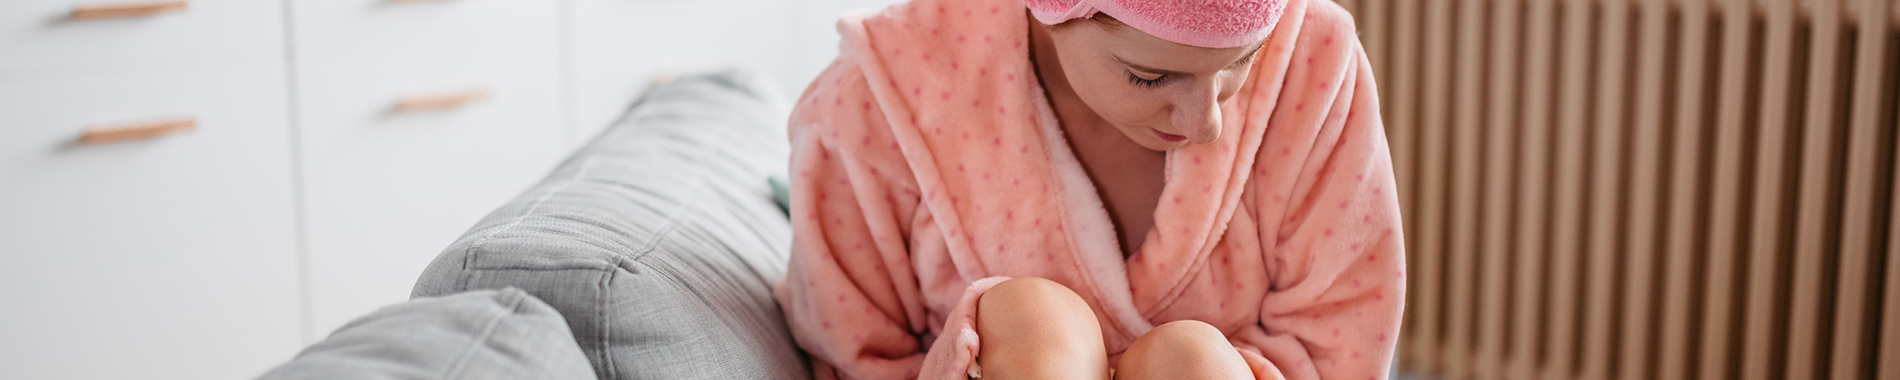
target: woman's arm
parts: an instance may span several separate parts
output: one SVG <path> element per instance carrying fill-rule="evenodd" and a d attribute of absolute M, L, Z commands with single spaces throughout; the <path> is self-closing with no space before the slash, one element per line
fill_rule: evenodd
<path fill-rule="evenodd" d="M 794 230 L 793 252 L 788 274 L 775 290 L 797 343 L 811 355 L 817 378 L 896 379 L 923 378 L 961 379 L 971 369 L 978 347 L 972 320 L 978 295 L 1001 279 L 977 281 L 969 286 L 942 323 L 942 336 L 929 343 L 924 338 L 931 327 L 913 266 L 911 244 L 928 244 L 939 239 L 912 239 L 912 225 L 921 217 L 917 188 L 891 136 L 885 114 L 866 83 L 864 73 L 848 58 L 840 58 L 807 89 L 792 116 L 789 131 L 793 146 L 791 208 Z"/>
<path fill-rule="evenodd" d="M 1260 325 L 1234 334 L 1235 345 L 1259 351 L 1258 355 L 1246 354 L 1263 376 L 1276 372 L 1289 379 L 1384 379 L 1393 357 L 1405 290 L 1403 239 L 1390 153 L 1382 126 L 1372 74 L 1347 13 L 1329 2 L 1313 1 L 1294 54 L 1294 64 L 1285 83 L 1279 104 L 1306 103 L 1303 111 L 1280 106 L 1270 122 L 1274 127 L 1307 132 L 1271 137 L 1261 153 L 1264 162 L 1285 155 L 1302 161 L 1274 165 L 1281 175 L 1297 176 L 1291 181 L 1262 179 L 1255 204 L 1262 219 L 1278 219 L 1278 223 L 1262 223 L 1261 240 L 1264 244 L 1270 289 L 1262 304 Z M 1303 146 L 1285 146 L 1297 141 Z"/>

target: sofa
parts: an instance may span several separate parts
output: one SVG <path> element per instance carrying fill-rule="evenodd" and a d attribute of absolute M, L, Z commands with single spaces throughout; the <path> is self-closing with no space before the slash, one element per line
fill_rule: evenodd
<path fill-rule="evenodd" d="M 683 76 L 651 89 L 615 123 L 560 164 L 546 178 L 491 213 L 451 244 L 420 274 L 409 302 L 384 308 L 347 325 L 261 377 L 268 379 L 360 378 L 415 379 L 558 378 L 641 379 L 809 379 L 808 363 L 794 344 L 772 294 L 772 286 L 786 271 L 792 232 L 783 204 L 784 189 L 770 180 L 786 169 L 789 152 L 783 125 L 790 107 L 762 76 L 741 70 Z"/>

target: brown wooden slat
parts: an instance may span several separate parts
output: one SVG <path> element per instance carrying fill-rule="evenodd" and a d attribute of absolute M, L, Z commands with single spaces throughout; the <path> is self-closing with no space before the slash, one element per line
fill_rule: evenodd
<path fill-rule="evenodd" d="M 1883 127 L 1879 125 L 1883 104 L 1882 91 L 1888 82 L 1887 73 L 1900 65 L 1883 65 L 1888 33 L 1884 7 L 1890 5 L 1883 1 L 1860 0 L 1858 23 L 1859 30 L 1851 81 L 1852 98 L 1849 113 L 1847 166 L 1841 236 L 1841 247 L 1835 287 L 1838 295 L 1832 334 L 1834 340 L 1828 365 L 1833 379 L 1859 379 L 1874 376 L 1868 370 L 1875 344 L 1868 337 L 1878 334 L 1868 313 L 1878 301 L 1872 278 L 1878 263 L 1873 253 L 1883 248 L 1874 228 L 1886 216 L 1876 213 L 1882 184 Z"/>
<path fill-rule="evenodd" d="M 1660 260 L 1661 214 L 1664 177 L 1663 145 L 1665 126 L 1665 89 L 1669 17 L 1667 0 L 1643 0 L 1638 14 L 1639 28 L 1632 144 L 1631 183 L 1626 211 L 1630 220 L 1624 227 L 1627 240 L 1622 271 L 1626 276 L 1621 298 L 1623 302 L 1616 379 L 1651 379 L 1658 340 L 1654 334 L 1660 312 L 1655 305 L 1661 289 L 1656 280 Z"/>
<path fill-rule="evenodd" d="M 1446 351 L 1464 356 L 1459 360 L 1447 362 L 1445 378 L 1469 378 L 1475 356 L 1475 317 L 1476 309 L 1479 206 L 1482 197 L 1480 169 L 1483 150 L 1483 98 L 1484 0 L 1459 0 L 1453 10 L 1449 1 L 1438 1 L 1442 6 L 1434 9 L 1444 13 L 1434 18 L 1449 21 L 1455 28 L 1454 54 L 1449 63 L 1454 69 L 1451 103 L 1449 108 L 1452 112 L 1447 130 L 1454 134 L 1451 149 L 1452 169 L 1449 248 L 1446 252 L 1448 259 L 1448 322 Z"/>
<path fill-rule="evenodd" d="M 1512 288 L 1510 272 L 1513 257 L 1535 254 L 1527 251 L 1512 256 L 1512 215 L 1514 164 L 1520 159 L 1515 155 L 1516 133 L 1520 127 L 1516 112 L 1522 105 L 1518 90 L 1522 84 L 1517 76 L 1519 69 L 1520 4 L 1518 0 L 1499 0 L 1491 2 L 1487 34 L 1491 40 L 1488 46 L 1488 61 L 1483 65 L 1488 72 L 1485 129 L 1484 198 L 1480 254 L 1483 268 L 1477 343 L 1480 352 L 1475 362 L 1475 377 L 1481 379 L 1506 379 L 1506 334 L 1514 323 L 1529 323 L 1507 319 L 1508 295 Z"/>
<path fill-rule="evenodd" d="M 1877 378 L 1881 380 L 1900 380 L 1900 183 L 1890 187 L 1890 198 L 1888 214 L 1888 244 L 1885 250 L 1886 256 L 1881 326 L 1878 359 Z M 1900 181 L 1900 154 L 1896 154 L 1895 163 L 1892 167 L 1891 178 L 1895 181 Z M 1900 149 L 1900 133 L 1896 133 L 1893 139 L 1896 149 Z M 1895 119 L 1892 128 L 1900 131 L 1900 118 Z M 1897 96 L 1892 109 L 1900 109 L 1900 96 Z M 1888 61 L 1887 66 L 1900 65 L 1900 62 Z M 1900 5 L 1891 8 L 1900 12 Z"/>
<path fill-rule="evenodd" d="M 1623 191 L 1625 173 L 1624 160 L 1628 154 L 1624 137 L 1629 124 L 1626 105 L 1629 98 L 1627 57 L 1630 39 L 1629 0 L 1599 0 L 1598 27 L 1594 35 L 1596 49 L 1592 54 L 1594 61 L 1594 95 L 1591 131 L 1591 158 L 1589 184 L 1587 252 L 1586 305 L 1582 311 L 1584 327 L 1582 338 L 1581 379 L 1606 380 L 1612 371 L 1613 349 L 1619 336 L 1615 322 L 1618 309 L 1619 261 L 1625 252 L 1622 226 L 1626 224 L 1621 214 L 1625 198 Z"/>
<path fill-rule="evenodd" d="M 1836 77 L 1840 55 L 1840 27 L 1838 4 L 1833 0 L 1806 1 L 1813 10 L 1809 48 L 1805 114 L 1802 124 L 1804 136 L 1803 141 L 1802 172 L 1794 249 L 1794 266 L 1790 297 L 1787 362 L 1783 378 L 1819 379 L 1824 377 L 1821 356 L 1829 342 L 1821 325 L 1831 311 L 1831 292 L 1827 281 L 1833 257 L 1840 246 L 1837 241 L 1841 166 L 1841 129 L 1835 113 L 1839 84 Z"/>
<path fill-rule="evenodd" d="M 1431 336 L 1436 329 L 1425 316 L 1437 313 L 1436 299 L 1427 299 L 1436 289 L 1421 281 L 1424 263 L 1431 260 L 1430 253 L 1420 249 L 1423 235 L 1419 222 L 1422 218 L 1419 201 L 1423 191 L 1420 187 L 1419 174 L 1418 135 L 1420 131 L 1417 112 L 1419 62 L 1419 1 L 1394 0 L 1391 39 L 1393 50 L 1391 68 L 1395 69 L 1388 108 L 1392 111 L 1390 122 L 1396 169 L 1400 171 L 1398 179 L 1400 187 L 1404 228 L 1407 234 L 1408 309 L 1405 314 L 1406 327 L 1401 330 L 1402 339 L 1409 344 L 1410 349 L 1400 350 L 1405 367 L 1415 371 L 1425 371 L 1432 361 L 1429 354 L 1437 349 L 1435 340 Z"/>
<path fill-rule="evenodd" d="M 1663 321 L 1656 379 L 1688 379 L 1695 369 L 1700 350 L 1697 326 L 1700 319 L 1700 279 L 1703 272 L 1704 235 L 1707 181 L 1704 176 L 1710 123 L 1705 112 L 1710 103 L 1707 90 L 1711 84 L 1707 77 L 1711 60 L 1713 27 L 1709 5 L 1706 1 L 1683 2 L 1677 38 L 1674 103 L 1672 114 L 1669 198 L 1664 248 L 1666 257 L 1663 290 Z"/>
<path fill-rule="evenodd" d="M 1887 286 L 1881 294 L 1881 343 L 1877 349 L 1877 368 L 1874 375 L 1881 380 L 1900 380 L 1900 186 L 1891 186 L 1887 195 L 1891 201 L 1887 201 Z M 1900 163 L 1894 163 L 1889 179 L 1900 180 Z M 1893 133 L 1894 148 L 1900 148 L 1900 133 Z M 1894 97 L 1893 109 L 1900 110 L 1900 97 Z M 1891 129 L 1900 129 L 1900 118 L 1895 119 Z M 1900 65 L 1888 60 L 1883 66 Z M 1900 11 L 1900 6 L 1892 6 L 1889 10 Z M 1896 154 L 1893 161 L 1900 161 L 1900 154 Z M 1885 0 L 1868 0 L 1868 2 L 1885 2 Z M 1878 11 L 1869 11 L 1876 15 Z"/>
<path fill-rule="evenodd" d="M 1388 34 L 1391 28 L 1390 21 L 1387 15 L 1391 7 L 1388 0 L 1361 0 L 1359 9 L 1353 12 L 1358 28 L 1362 32 L 1360 37 L 1374 71 L 1375 77 L 1384 80 L 1389 78 L 1381 75 L 1389 73 L 1390 67 L 1388 63 L 1391 54 Z"/>
<path fill-rule="evenodd" d="M 1793 2 L 1782 0 L 1758 0 L 1759 6 L 1766 8 L 1764 55 L 1759 56 L 1762 61 L 1760 101 L 1759 105 L 1754 190 L 1749 238 L 1748 267 L 1742 346 L 1739 374 L 1745 379 L 1764 380 L 1779 377 L 1784 335 L 1785 300 L 1779 297 L 1785 281 L 1788 234 L 1795 175 L 1789 163 L 1796 158 L 1795 143 L 1801 137 L 1792 123 L 1797 109 L 1793 80 L 1796 23 Z"/>
<path fill-rule="evenodd" d="M 1423 85 L 1419 94 L 1420 115 L 1419 126 L 1419 191 L 1417 227 L 1420 236 L 1418 248 L 1420 263 L 1417 284 L 1428 293 L 1420 295 L 1419 325 L 1427 330 L 1420 340 L 1429 343 L 1433 352 L 1419 353 L 1425 360 L 1428 373 L 1438 373 L 1444 369 L 1445 357 L 1456 352 L 1445 348 L 1446 316 L 1449 310 L 1445 289 L 1445 265 L 1450 256 L 1445 251 L 1449 234 L 1449 147 L 1450 129 L 1448 125 L 1450 104 L 1451 37 L 1450 3 L 1445 1 L 1424 2 L 1425 9 L 1422 33 L 1424 40 Z"/>
<path fill-rule="evenodd" d="M 1535 376 L 1544 358 L 1546 340 L 1543 334 L 1547 319 L 1542 302 L 1547 299 L 1545 270 L 1549 268 L 1546 257 L 1550 247 L 1548 237 L 1550 222 L 1551 129 L 1555 122 L 1553 109 L 1556 59 L 1554 45 L 1556 37 L 1556 5 L 1554 1 L 1531 1 L 1525 19 L 1526 31 L 1524 112 L 1520 122 L 1522 135 L 1519 140 L 1520 164 L 1516 172 L 1518 194 L 1515 251 L 1516 255 L 1512 319 L 1518 322 L 1512 329 L 1512 365 L 1507 378 L 1530 379 Z"/>
<path fill-rule="evenodd" d="M 1746 211 L 1743 176 L 1747 122 L 1749 88 L 1747 76 L 1752 57 L 1749 53 L 1753 42 L 1750 37 L 1751 19 L 1748 0 L 1726 0 L 1724 10 L 1722 54 L 1718 101 L 1712 202 L 1710 207 L 1706 277 L 1704 291 L 1701 295 L 1704 301 L 1701 340 L 1700 374 L 1702 379 L 1726 379 L 1733 374 L 1736 318 L 1740 312 L 1734 299 L 1738 288 L 1736 267 L 1741 251 L 1740 223 Z"/>
<path fill-rule="evenodd" d="M 1553 217 L 1553 245 L 1551 249 L 1551 287 L 1549 314 L 1550 327 L 1545 338 L 1549 355 L 1545 364 L 1544 377 L 1548 379 L 1568 379 L 1575 375 L 1582 310 L 1580 306 L 1581 255 L 1586 229 L 1584 211 L 1587 183 L 1588 101 L 1590 67 L 1594 64 L 1590 58 L 1591 20 L 1592 0 L 1571 0 L 1564 2 L 1560 59 L 1560 77 L 1556 149 L 1555 211 Z"/>

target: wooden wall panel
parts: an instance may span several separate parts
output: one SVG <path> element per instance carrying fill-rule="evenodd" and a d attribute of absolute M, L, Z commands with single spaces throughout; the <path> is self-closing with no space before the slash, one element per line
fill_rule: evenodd
<path fill-rule="evenodd" d="M 1426 278 L 1421 268 L 1432 259 L 1429 252 L 1421 249 L 1425 234 L 1418 221 L 1427 219 L 1419 205 L 1423 191 L 1418 180 L 1420 168 L 1418 108 L 1415 104 L 1422 72 L 1420 62 L 1420 1 L 1391 0 L 1392 29 L 1390 34 L 1392 90 L 1388 93 L 1390 117 L 1387 125 L 1391 126 L 1395 166 L 1400 172 L 1399 183 L 1407 250 L 1408 301 L 1401 338 L 1409 349 L 1402 349 L 1399 355 L 1417 366 L 1435 363 L 1428 355 L 1437 349 L 1433 335 L 1439 329 L 1433 325 L 1437 318 L 1427 318 L 1439 311 L 1435 288 L 1420 280 Z"/>
<path fill-rule="evenodd" d="M 1447 256 L 1445 252 L 1450 229 L 1448 183 L 1451 179 L 1448 159 L 1450 147 L 1449 119 L 1452 33 L 1449 1 L 1434 1 L 1418 4 L 1423 7 L 1423 84 L 1416 103 L 1419 107 L 1418 159 L 1419 167 L 1417 221 L 1419 264 L 1415 285 L 1432 293 L 1420 295 L 1418 325 L 1430 329 L 1417 338 L 1433 347 L 1431 352 L 1421 352 L 1416 355 L 1442 358 L 1431 362 L 1435 372 L 1456 353 L 1444 346 L 1449 295 L 1445 288 Z"/>
<path fill-rule="evenodd" d="M 1643 0 L 1637 13 L 1638 27 L 1635 79 L 1631 161 L 1628 172 L 1631 182 L 1625 209 L 1629 220 L 1624 226 L 1624 249 L 1621 327 L 1615 378 L 1626 379 L 1651 379 L 1658 340 L 1654 333 L 1659 323 L 1657 302 L 1662 296 L 1658 278 L 1661 260 L 1662 214 L 1662 199 L 1665 188 L 1663 144 L 1669 124 L 1665 116 L 1669 42 L 1669 3 L 1664 0 Z"/>
<path fill-rule="evenodd" d="M 1362 38 L 1381 78 L 1406 220 L 1410 285 L 1400 368 L 1441 379 L 1652 379 L 1900 378 L 1900 283 L 1900 201 L 1895 203 L 1900 83 L 1900 6 L 1885 0 L 1338 0 L 1359 16 Z"/>
<path fill-rule="evenodd" d="M 1446 351 L 1456 355 L 1457 360 L 1448 361 L 1445 376 L 1463 378 L 1471 376 L 1471 366 L 1476 358 L 1475 341 L 1476 334 L 1478 243 L 1480 201 L 1483 197 L 1480 171 L 1484 138 L 1483 133 L 1484 80 L 1482 60 L 1485 43 L 1483 16 L 1486 0 L 1457 0 L 1454 9 L 1444 9 L 1443 19 L 1451 23 L 1455 34 L 1449 63 L 1453 71 L 1447 130 L 1453 134 L 1451 141 L 1450 226 L 1447 255 L 1447 303 L 1450 308 L 1447 314 Z"/>
<path fill-rule="evenodd" d="M 1631 121 L 1627 110 L 1631 95 L 1628 91 L 1631 77 L 1628 58 L 1631 42 L 1630 0 L 1600 0 L 1594 10 L 1597 27 L 1593 34 L 1593 74 L 1594 98 L 1591 102 L 1589 192 L 1586 250 L 1585 305 L 1583 309 L 1581 379 L 1606 380 L 1613 370 L 1613 351 L 1617 337 L 1618 287 L 1621 281 L 1620 261 L 1627 250 L 1627 242 L 1623 236 L 1623 206 L 1627 199 L 1626 188 L 1628 145 L 1626 138 Z"/>
<path fill-rule="evenodd" d="M 1814 10 L 1807 60 L 1810 73 L 1805 91 L 1806 103 L 1802 123 L 1803 143 L 1801 187 L 1798 205 L 1792 288 L 1790 298 L 1786 370 L 1780 377 L 1789 378 L 1820 379 L 1826 377 L 1818 360 L 1830 342 L 1820 323 L 1831 315 L 1832 293 L 1824 284 L 1831 276 L 1834 257 L 1840 247 L 1837 234 L 1839 226 L 1842 132 L 1837 115 L 1832 111 L 1840 100 L 1837 80 L 1840 40 L 1840 16 L 1836 0 L 1811 0 Z"/>
<path fill-rule="evenodd" d="M 1518 195 L 1514 191 L 1517 156 L 1517 133 L 1520 128 L 1515 105 L 1520 101 L 1520 29 L 1519 21 L 1524 15 L 1519 0 L 1491 0 L 1484 33 L 1488 38 L 1484 67 L 1486 86 L 1483 128 L 1484 140 L 1483 210 L 1479 258 L 1482 268 L 1477 326 L 1478 355 L 1474 362 L 1473 377 L 1481 379 L 1505 379 L 1507 333 L 1515 330 L 1515 324 L 1529 322 L 1512 320 L 1507 317 L 1509 291 L 1515 287 L 1511 274 L 1513 260 L 1522 255 L 1512 255 L 1513 203 Z"/>
<path fill-rule="evenodd" d="M 1881 122 L 1884 104 L 1883 93 L 1889 83 L 1889 71 L 1880 62 L 1887 57 L 1887 17 L 1882 17 L 1889 2 L 1861 0 L 1859 6 L 1851 66 L 1843 59 L 1843 70 L 1850 78 L 1843 89 L 1851 92 L 1847 117 L 1848 131 L 1844 202 L 1835 290 L 1837 296 L 1832 333 L 1831 361 L 1817 364 L 1827 366 L 1831 379 L 1859 379 L 1871 377 L 1874 345 L 1870 337 L 1877 336 L 1871 313 L 1879 302 L 1873 281 L 1878 265 L 1876 252 L 1889 243 L 1881 239 L 1879 226 L 1890 221 L 1880 213 L 1885 191 L 1892 179 L 1883 174 L 1893 163 L 1886 141 L 1895 133 Z"/>
<path fill-rule="evenodd" d="M 1777 289 L 1785 288 L 1791 224 L 1796 175 L 1791 158 L 1798 157 L 1799 135 L 1793 127 L 1798 122 L 1799 98 L 1794 82 L 1796 57 L 1795 51 L 1796 25 L 1793 2 L 1777 0 L 1759 0 L 1758 5 L 1767 11 L 1764 31 L 1765 47 L 1761 58 L 1763 67 L 1758 77 L 1761 87 L 1756 119 L 1759 125 L 1755 151 L 1752 212 L 1747 257 L 1749 270 L 1746 279 L 1741 365 L 1739 373 L 1744 379 L 1765 380 L 1779 377 L 1779 366 L 1786 335 L 1777 333 L 1785 328 L 1786 300 Z"/>
<path fill-rule="evenodd" d="M 1707 239 L 1709 248 L 1705 257 L 1705 287 L 1700 296 L 1704 304 L 1701 323 L 1700 379 L 1726 379 L 1732 376 L 1737 344 L 1735 319 L 1740 313 L 1736 300 L 1738 295 L 1737 266 L 1742 244 L 1739 228 L 1747 210 L 1743 173 L 1748 155 L 1745 151 L 1748 135 L 1751 89 L 1749 76 L 1754 56 L 1753 20 L 1748 0 L 1725 0 L 1723 6 L 1723 29 L 1717 101 L 1715 152 Z"/>
<path fill-rule="evenodd" d="M 1555 149 L 1556 159 L 1552 244 L 1550 248 L 1551 266 L 1548 318 L 1550 325 L 1545 337 L 1548 355 L 1543 376 L 1548 379 L 1568 379 L 1575 375 L 1582 311 L 1580 307 L 1582 250 L 1586 231 L 1584 208 L 1587 197 L 1587 150 L 1588 146 L 1590 69 L 1595 63 L 1590 58 L 1592 45 L 1591 0 L 1568 0 L 1563 3 L 1561 25 L 1563 31 L 1559 46 L 1559 78 Z"/>
<path fill-rule="evenodd" d="M 1540 0 L 1528 2 L 1525 23 L 1525 48 L 1524 88 L 1519 145 L 1520 158 L 1515 177 L 1519 196 L 1516 203 L 1515 251 L 1521 253 L 1514 264 L 1512 319 L 1518 322 L 1511 330 L 1513 351 L 1507 379 L 1533 379 L 1547 356 L 1544 336 L 1548 325 L 1544 306 L 1548 298 L 1547 278 L 1549 242 L 1552 161 L 1548 155 L 1552 150 L 1552 130 L 1556 120 L 1554 111 L 1556 68 L 1556 43 L 1557 2 Z"/>
<path fill-rule="evenodd" d="M 1713 11 L 1708 2 L 1692 1 L 1682 4 L 1677 42 L 1678 49 L 1672 117 L 1669 198 L 1665 243 L 1665 265 L 1662 339 L 1656 379 L 1690 379 L 1696 372 L 1701 351 L 1699 322 L 1703 311 L 1700 303 L 1706 253 L 1707 199 L 1710 147 L 1713 123 L 1710 117 L 1713 101 L 1707 89 L 1714 85 L 1713 78 L 1717 71 L 1707 69 L 1716 62 L 1717 32 Z"/>

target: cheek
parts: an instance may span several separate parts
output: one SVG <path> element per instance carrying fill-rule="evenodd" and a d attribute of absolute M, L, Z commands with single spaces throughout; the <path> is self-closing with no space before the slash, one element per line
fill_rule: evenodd
<path fill-rule="evenodd" d="M 1071 85 L 1077 92 L 1077 96 L 1093 111 L 1104 120 L 1119 125 L 1144 125 L 1150 122 L 1151 114 L 1155 113 L 1164 99 L 1152 90 L 1140 88 L 1126 82 L 1125 73 L 1115 72 L 1096 72 L 1087 74 L 1085 78 L 1071 78 Z"/>
<path fill-rule="evenodd" d="M 1247 81 L 1250 74 L 1250 70 L 1237 70 L 1229 74 L 1222 84 L 1219 96 L 1219 100 L 1224 103 L 1239 91 Z"/>
<path fill-rule="evenodd" d="M 1098 109 L 1098 113 L 1105 119 L 1120 125 L 1127 127 L 1147 126 L 1156 122 L 1167 122 L 1167 116 L 1158 110 L 1165 109 L 1165 101 L 1159 96 L 1129 85 L 1122 85 L 1120 89 L 1103 92 L 1111 99 L 1103 99 L 1109 105 L 1104 109 Z"/>

